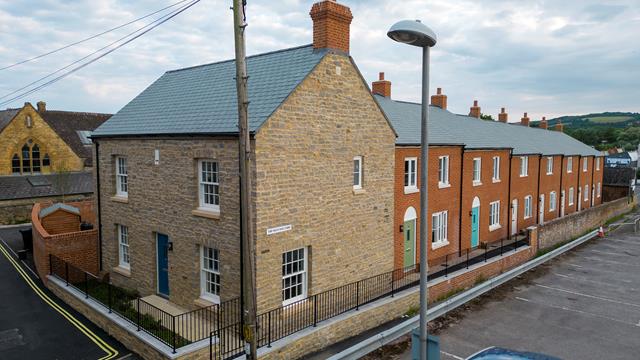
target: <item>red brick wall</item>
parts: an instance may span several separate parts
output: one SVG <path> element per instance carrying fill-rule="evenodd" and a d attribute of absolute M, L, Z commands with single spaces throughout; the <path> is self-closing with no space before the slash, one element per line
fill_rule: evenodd
<path fill-rule="evenodd" d="M 596 157 L 593 161 L 595 162 L 599 158 L 599 169 L 595 166 L 594 162 L 593 168 L 593 184 L 596 186 L 600 183 L 600 196 L 598 196 L 598 192 L 596 187 L 596 195 L 594 199 L 594 205 L 602 204 L 603 200 L 602 189 L 604 162 L 604 157 Z"/>
<path fill-rule="evenodd" d="M 80 216 L 63 210 L 58 210 L 41 219 L 41 223 L 44 229 L 51 235 L 78 231 L 80 230 Z"/>
<path fill-rule="evenodd" d="M 563 159 L 562 187 L 565 192 L 565 216 L 574 212 L 577 211 L 577 184 L 578 174 L 576 166 L 578 166 L 578 156 L 565 156 Z M 570 205 L 569 193 L 569 189 L 573 187 L 574 189 L 573 199 L 573 203 L 574 204 Z M 573 158 L 572 172 L 567 172 L 569 158 Z"/>
<path fill-rule="evenodd" d="M 428 214 L 448 210 L 448 245 L 436 249 L 428 252 L 430 262 L 446 255 L 458 252 L 459 234 L 460 173 L 461 146 L 430 146 L 429 151 L 429 163 L 428 174 L 429 178 L 428 191 L 429 196 L 428 203 Z M 420 147 L 396 147 L 394 198 L 394 268 L 402 268 L 404 264 L 404 233 L 400 231 L 400 227 L 404 222 L 404 216 L 407 209 L 413 206 L 419 218 L 420 210 L 420 192 L 405 194 L 404 187 L 404 164 L 405 158 L 414 157 L 418 159 L 417 168 L 417 186 L 420 187 L 420 174 L 419 169 Z M 438 174 L 439 156 L 449 155 L 449 179 L 450 187 L 444 188 L 438 188 Z M 419 220 L 416 224 L 416 264 L 419 257 Z M 429 221 L 429 236 L 431 239 L 431 216 L 429 215 L 427 220 Z"/>
<path fill-rule="evenodd" d="M 94 229 L 86 231 L 78 231 L 53 235 L 49 234 L 44 228 L 38 219 L 38 215 L 42 204 L 36 203 L 32 210 L 33 246 L 34 244 L 34 260 L 38 274 L 42 279 L 46 279 L 46 276 L 49 272 L 49 254 L 52 254 L 61 259 L 81 269 L 96 275 L 99 273 L 98 229 Z M 82 205 L 82 209 L 90 209 L 90 206 Z M 74 202 L 68 204 L 75 206 Z"/>
<path fill-rule="evenodd" d="M 508 233 L 507 218 L 508 204 L 507 199 L 509 179 L 509 150 L 465 150 L 464 156 L 462 202 L 462 214 L 461 231 L 462 235 L 461 248 L 463 251 L 471 246 L 471 213 L 474 197 L 478 197 L 480 201 L 479 220 L 479 244 L 496 241 L 506 237 Z M 489 230 L 489 216 L 490 202 L 500 200 L 500 222 L 501 228 L 493 231 Z M 481 158 L 481 185 L 473 186 L 473 158 Z M 500 156 L 500 181 L 494 183 L 492 179 L 493 173 L 493 156 Z"/>
<path fill-rule="evenodd" d="M 585 157 L 581 157 L 579 167 L 581 195 L 581 200 L 580 198 L 582 209 L 583 210 L 591 207 L 592 177 L 591 171 L 593 168 L 593 157 Z M 589 185 L 588 192 L 588 199 L 584 201 L 584 195 L 585 197 L 584 191 L 585 185 Z M 587 159 L 587 170 L 585 173 L 583 170 L 583 162 L 585 158 Z"/>
<path fill-rule="evenodd" d="M 555 156 L 543 156 L 541 160 L 540 177 L 540 194 L 544 194 L 545 199 L 544 220 L 545 222 L 556 218 L 560 216 L 561 202 L 561 191 L 560 180 L 562 168 L 562 155 Z M 550 193 L 554 191 L 556 194 L 556 204 L 554 211 L 550 211 Z M 553 167 L 551 175 L 547 175 L 547 163 L 549 157 L 552 158 Z"/>
<path fill-rule="evenodd" d="M 538 186 L 538 174 L 540 159 L 540 155 L 517 155 L 513 154 L 511 161 L 511 203 L 514 199 L 518 199 L 518 205 L 517 216 L 518 214 L 517 226 L 518 232 L 537 223 L 538 209 L 539 205 Z M 526 219 L 524 217 L 524 198 L 530 195 L 532 198 L 532 216 Z M 528 156 L 528 175 L 524 177 L 520 177 L 520 156 Z"/>

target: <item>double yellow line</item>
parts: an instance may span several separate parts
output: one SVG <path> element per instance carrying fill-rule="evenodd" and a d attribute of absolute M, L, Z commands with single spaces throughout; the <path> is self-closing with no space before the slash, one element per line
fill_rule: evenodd
<path fill-rule="evenodd" d="M 0 243 L 0 250 L 13 266 L 25 281 L 41 299 L 59 313 L 65 318 L 106 353 L 107 354 L 98 360 L 107 360 L 114 359 L 119 354 L 117 350 L 112 347 L 89 329 L 81 322 L 74 317 L 49 297 L 28 275 L 16 261 L 7 251 L 4 246 Z"/>

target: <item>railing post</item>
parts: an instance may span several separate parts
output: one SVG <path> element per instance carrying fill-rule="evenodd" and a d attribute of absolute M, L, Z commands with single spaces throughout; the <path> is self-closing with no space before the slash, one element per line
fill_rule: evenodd
<path fill-rule="evenodd" d="M 470 268 L 469 267 L 469 249 L 466 249 L 466 269 Z"/>
<path fill-rule="evenodd" d="M 504 247 L 503 243 L 503 239 L 501 238 L 500 252 L 500 256 L 504 255 L 503 254 L 503 247 Z"/>
<path fill-rule="evenodd" d="M 484 258 L 484 262 L 487 262 L 487 256 L 488 244 L 486 244 L 485 247 Z"/>
<path fill-rule="evenodd" d="M 268 346 L 270 349 L 271 345 L 271 317 L 272 311 L 269 311 L 268 314 Z"/>
<path fill-rule="evenodd" d="M 448 254 L 446 254 L 445 259 L 445 278 L 448 277 Z"/>
<path fill-rule="evenodd" d="M 172 342 L 173 352 L 175 355 L 176 351 L 176 337 L 175 324 L 176 316 L 172 316 Z"/>
<path fill-rule="evenodd" d="M 314 307 L 314 311 L 313 318 L 314 316 L 313 326 L 316 327 L 317 325 L 317 300 L 318 296 L 316 295 L 314 295 L 313 298 Z"/>
<path fill-rule="evenodd" d="M 209 335 L 209 359 L 212 360 L 213 360 L 213 349 L 212 351 L 213 343 L 213 331 L 211 331 Z"/>
<path fill-rule="evenodd" d="M 394 269 L 391 273 L 391 297 L 394 297 L 395 289 L 395 271 Z"/>
<path fill-rule="evenodd" d="M 138 297 L 136 301 L 137 301 L 137 310 L 136 308 L 137 314 L 137 331 L 140 331 L 140 298 Z"/>
<path fill-rule="evenodd" d="M 359 297 L 360 281 L 356 282 L 356 310 L 359 310 Z"/>
<path fill-rule="evenodd" d="M 65 260 L 65 274 L 66 286 L 70 285 L 69 284 L 69 277 L 68 264 Z"/>
<path fill-rule="evenodd" d="M 84 272 L 85 284 L 85 297 L 87 300 L 89 296 L 88 293 L 89 284 L 88 281 L 88 277 L 87 272 Z"/>
<path fill-rule="evenodd" d="M 112 313 L 112 308 L 111 295 L 112 291 L 111 290 L 111 286 L 110 281 L 108 284 L 107 282 L 108 294 L 108 307 L 109 313 Z"/>
<path fill-rule="evenodd" d="M 53 275 L 53 270 L 52 259 L 52 255 L 53 254 L 49 253 L 49 275 Z"/>

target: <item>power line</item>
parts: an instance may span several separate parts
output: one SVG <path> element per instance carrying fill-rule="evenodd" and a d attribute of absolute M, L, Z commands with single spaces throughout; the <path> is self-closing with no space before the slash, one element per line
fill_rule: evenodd
<path fill-rule="evenodd" d="M 64 46 L 24 60 L 0 68 L 0 71 L 8 69 L 25 63 L 30 62 L 55 53 L 96 38 L 108 33 L 119 29 L 159 13 L 163 11 L 185 2 L 190 0 L 182 0 L 158 10 L 151 13 L 128 22 L 83 39 Z"/>
<path fill-rule="evenodd" d="M 25 97 L 64 78 L 73 73 L 89 65 L 140 37 L 193 6 L 201 0 L 194 0 L 183 7 L 182 7 L 147 25 L 124 37 L 126 38 L 134 33 L 139 31 L 155 22 L 158 22 L 148 29 L 142 32 L 104 53 L 93 59 L 72 69 L 67 72 L 36 87 L 0 103 L 0 106 L 4 106 L 18 99 Z M 32 85 L 61 71 L 60 69 L 55 72 L 39 80 L 32 83 Z M 65 67 L 66 69 L 91 55 L 89 55 Z M 102 48 L 102 50 L 112 45 L 114 43 Z M 21 90 L 17 90 L 11 93 L 13 94 Z M 24 89 L 30 85 L 20 88 Z M 11 94 L 1 97 L 4 98 Z M 99 51 L 95 51 L 92 55 Z"/>

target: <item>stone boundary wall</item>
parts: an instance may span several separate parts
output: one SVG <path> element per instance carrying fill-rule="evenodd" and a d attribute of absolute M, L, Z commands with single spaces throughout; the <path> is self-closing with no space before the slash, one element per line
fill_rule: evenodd
<path fill-rule="evenodd" d="M 51 202 L 58 201 L 62 198 L 59 196 L 52 196 L 54 197 L 31 198 L 8 200 L 0 200 L 0 225 L 9 225 L 29 222 L 31 218 L 31 211 L 34 204 L 40 202 Z M 77 195 L 71 195 L 65 196 L 65 201 L 79 201 L 91 198 L 94 194 L 79 194 Z"/>
<path fill-rule="evenodd" d="M 538 249 L 544 249 L 549 248 L 580 236 L 589 231 L 604 224 L 607 220 L 624 213 L 628 212 L 636 206 L 635 196 L 631 203 L 627 197 L 606 203 L 555 219 L 538 227 Z"/>
<path fill-rule="evenodd" d="M 97 228 L 90 230 L 65 233 L 53 235 L 49 234 L 40 223 L 39 214 L 43 204 L 37 202 L 33 207 L 31 212 L 33 243 L 33 255 L 37 273 L 45 282 L 50 271 L 49 266 L 49 254 L 52 254 L 61 259 L 64 260 L 85 271 L 95 275 L 99 275 L 99 265 L 98 232 Z M 81 218 L 88 221 L 95 220 L 93 209 L 91 202 L 77 202 L 79 203 L 68 202 L 69 205 L 78 207 L 81 212 Z"/>
<path fill-rule="evenodd" d="M 361 306 L 359 311 L 351 311 L 337 317 L 321 323 L 317 327 L 307 329 L 273 343 L 271 348 L 259 348 L 259 359 L 295 359 L 322 349 L 328 346 L 398 318 L 405 314 L 410 309 L 419 307 L 419 288 L 415 287 L 398 293 L 393 297 L 388 297 L 373 303 Z M 527 247 L 483 263 L 477 264 L 471 267 L 452 274 L 446 279 L 439 280 L 429 285 L 429 300 L 431 304 L 444 296 L 467 289 L 475 285 L 479 278 L 488 279 L 511 269 L 531 259 L 536 254 L 535 247 Z"/>
<path fill-rule="evenodd" d="M 50 280 L 46 282 L 47 287 L 58 297 L 99 327 L 122 343 L 127 348 L 143 358 L 147 360 L 164 359 L 187 360 L 209 360 L 209 348 L 207 339 L 207 346 L 194 350 L 189 351 L 186 347 L 181 350 L 177 350 L 176 354 L 166 354 L 150 344 L 151 341 L 155 341 L 159 347 L 166 347 L 169 353 L 172 352 L 168 347 L 144 332 L 137 332 L 134 325 L 129 324 L 125 319 L 119 319 L 122 325 L 110 318 L 119 316 L 115 314 L 108 314 L 106 309 L 98 310 L 87 303 L 87 300 L 82 300 L 72 293 L 73 289 L 67 288 L 58 281 Z M 141 339 L 148 338 L 147 341 Z"/>

